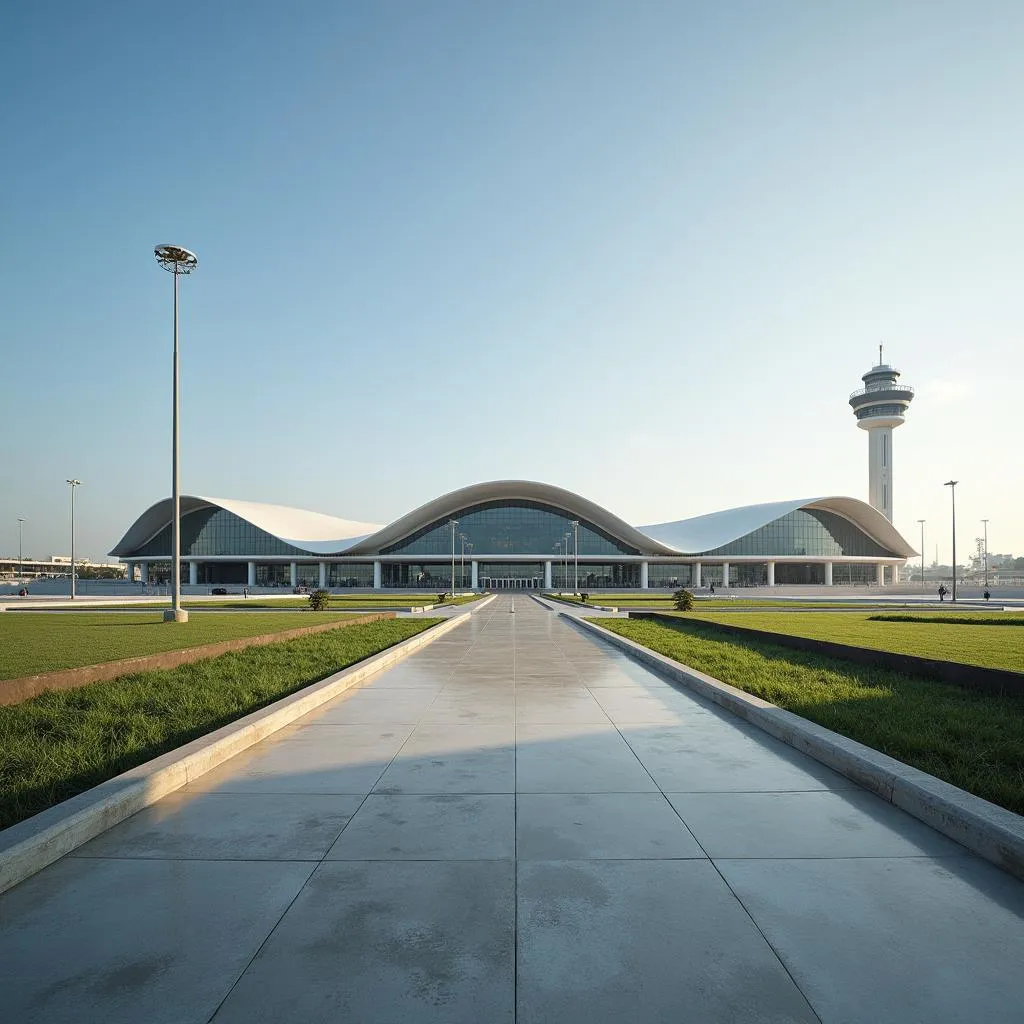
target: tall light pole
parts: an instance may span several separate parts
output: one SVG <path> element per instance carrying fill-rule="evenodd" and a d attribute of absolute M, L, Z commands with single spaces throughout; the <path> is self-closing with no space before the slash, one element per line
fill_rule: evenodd
<path fill-rule="evenodd" d="M 568 584 L 568 561 L 569 541 L 571 536 L 571 532 L 566 532 L 564 536 L 564 563 L 563 588 L 567 590 Z"/>
<path fill-rule="evenodd" d="M 19 531 L 19 581 L 23 582 L 24 577 L 23 562 L 23 524 L 26 520 L 22 517 L 18 517 Z"/>
<path fill-rule="evenodd" d="M 578 537 L 579 521 L 573 520 L 571 524 L 573 528 L 573 532 L 574 570 L 574 594 L 578 593 Z"/>
<path fill-rule="evenodd" d="M 987 539 L 987 527 L 988 519 L 982 519 L 984 526 L 984 585 L 986 592 L 988 588 L 988 562 Z"/>
<path fill-rule="evenodd" d="M 556 550 L 556 563 L 561 560 L 561 541 L 556 541 L 554 546 Z M 553 588 L 554 590 L 554 578 L 552 581 Z"/>
<path fill-rule="evenodd" d="M 458 521 L 450 518 L 449 523 L 452 535 L 451 573 L 452 594 L 453 600 L 455 596 L 455 578 L 454 574 L 455 566 L 455 546 L 456 528 L 458 525 Z"/>
<path fill-rule="evenodd" d="M 461 533 L 459 535 L 461 543 L 460 568 L 460 582 L 464 587 L 465 571 L 465 558 L 466 538 L 465 534 Z"/>
<path fill-rule="evenodd" d="M 180 397 L 178 305 L 178 276 L 189 274 L 198 266 L 197 256 L 187 249 L 171 244 L 156 245 L 154 251 L 158 264 L 173 274 L 173 336 L 172 493 L 173 512 L 172 527 L 172 608 L 164 612 L 164 621 L 186 622 L 189 615 L 181 608 L 180 553 L 180 479 L 179 422 Z"/>
<path fill-rule="evenodd" d="M 921 528 L 921 557 L 922 577 L 921 586 L 923 592 L 925 589 L 925 566 L 924 543 L 924 525 L 927 520 L 921 519 L 917 520 Z"/>
<path fill-rule="evenodd" d="M 952 600 L 955 604 L 957 597 L 956 562 L 956 545 L 955 522 L 955 487 L 958 481 L 950 480 L 943 485 L 950 486 L 951 490 L 952 524 L 952 574 L 953 578 L 952 589 Z"/>
<path fill-rule="evenodd" d="M 75 527 L 74 520 L 75 498 L 75 488 L 83 482 L 77 479 L 67 479 L 67 483 L 71 489 L 71 581 L 70 596 L 73 600 L 76 595 L 75 579 L 76 581 L 75 564 Z"/>

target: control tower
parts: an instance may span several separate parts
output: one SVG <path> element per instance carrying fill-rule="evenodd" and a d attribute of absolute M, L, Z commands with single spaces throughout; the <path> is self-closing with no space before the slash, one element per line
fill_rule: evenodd
<path fill-rule="evenodd" d="M 869 503 L 892 521 L 893 495 L 893 469 L 892 430 L 903 424 L 906 411 L 914 397 L 913 388 L 897 382 L 900 372 L 884 362 L 881 344 L 879 350 L 879 363 L 863 375 L 864 387 L 852 393 L 849 400 L 860 427 L 869 433 Z"/>

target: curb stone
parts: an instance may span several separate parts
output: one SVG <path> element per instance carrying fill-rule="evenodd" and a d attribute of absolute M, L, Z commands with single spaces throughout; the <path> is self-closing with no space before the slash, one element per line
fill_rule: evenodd
<path fill-rule="evenodd" d="M 230 758 L 286 726 L 368 678 L 384 670 L 471 619 L 472 614 L 467 611 L 238 720 L 96 786 L 0 832 L 0 894 L 116 824 L 203 775 Z"/>
<path fill-rule="evenodd" d="M 805 719 L 731 685 L 693 669 L 571 613 L 562 611 L 558 613 L 580 628 L 599 637 L 749 723 L 834 770 L 1018 878 L 1024 881 L 1024 817 L 921 771 L 865 745 Z"/>

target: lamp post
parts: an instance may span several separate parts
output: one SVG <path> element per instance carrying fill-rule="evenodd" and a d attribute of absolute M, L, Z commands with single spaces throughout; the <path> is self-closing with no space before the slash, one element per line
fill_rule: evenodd
<path fill-rule="evenodd" d="M 26 520 L 22 517 L 18 517 L 19 529 L 19 582 L 23 582 L 24 578 L 23 561 L 23 524 Z"/>
<path fill-rule="evenodd" d="M 921 523 L 921 589 L 925 590 L 925 523 L 929 520 L 925 519 L 920 519 L 917 521 Z"/>
<path fill-rule="evenodd" d="M 564 535 L 564 562 L 563 585 L 564 589 L 568 587 L 568 558 L 569 540 L 571 536 L 571 532 L 566 532 Z"/>
<path fill-rule="evenodd" d="M 154 251 L 158 264 L 173 274 L 173 343 L 172 484 L 172 607 L 164 612 L 164 621 L 186 622 L 189 614 L 181 608 L 180 554 L 180 476 L 179 421 L 180 392 L 179 375 L 178 281 L 178 276 L 190 274 L 198 265 L 197 257 L 191 251 L 175 245 L 163 244 L 155 246 Z"/>
<path fill-rule="evenodd" d="M 573 528 L 573 542 L 574 564 L 574 594 L 578 593 L 578 537 L 579 521 L 573 520 L 571 524 Z"/>
<path fill-rule="evenodd" d="M 83 482 L 77 479 L 67 479 L 67 483 L 71 489 L 71 580 L 70 595 L 71 599 L 75 599 L 76 594 L 75 579 L 76 581 L 75 566 L 75 527 L 74 520 L 75 498 L 75 488 Z"/>
<path fill-rule="evenodd" d="M 556 551 L 556 565 L 557 561 L 561 561 L 561 551 L 562 541 L 556 541 L 554 546 Z M 553 590 L 554 588 L 554 579 L 552 579 Z"/>
<path fill-rule="evenodd" d="M 465 572 L 465 560 L 466 538 L 465 534 L 461 533 L 459 535 L 461 543 L 460 570 L 460 583 L 464 588 Z"/>
<path fill-rule="evenodd" d="M 987 540 L 987 527 L 988 519 L 982 519 L 984 526 L 984 587 L 987 592 L 988 589 L 988 563 Z"/>
<path fill-rule="evenodd" d="M 955 487 L 958 481 L 950 480 L 943 485 L 950 486 L 951 490 L 952 526 L 952 574 L 953 578 L 952 587 L 952 600 L 955 604 L 957 597 L 956 562 L 955 516 Z"/>
<path fill-rule="evenodd" d="M 455 546 L 456 528 L 458 525 L 458 521 L 450 518 L 449 523 L 452 534 L 451 576 L 452 592 L 453 601 L 455 596 L 455 578 L 454 574 L 455 566 Z"/>

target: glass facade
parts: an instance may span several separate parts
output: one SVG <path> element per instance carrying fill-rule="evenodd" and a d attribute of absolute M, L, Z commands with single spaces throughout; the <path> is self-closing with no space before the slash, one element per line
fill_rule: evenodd
<path fill-rule="evenodd" d="M 751 587 L 766 586 L 768 581 L 767 563 L 739 563 L 730 565 L 730 586 Z"/>
<path fill-rule="evenodd" d="M 308 557 L 307 553 L 288 544 L 224 509 L 207 508 L 188 513 L 181 518 L 181 556 L 244 556 L 251 557 L 298 554 Z M 169 524 L 157 535 L 126 557 L 170 556 L 172 544 L 172 530 Z"/>
<path fill-rule="evenodd" d="M 533 586 L 542 587 L 544 579 L 544 566 L 542 562 L 518 562 L 512 563 L 480 562 L 478 572 L 479 585 L 483 588 L 493 588 L 504 585 L 494 582 L 499 580 L 504 581 L 508 580 L 526 582 Z"/>
<path fill-rule="evenodd" d="M 702 554 L 724 556 L 730 555 L 783 556 L 803 555 L 827 557 L 850 556 L 890 556 L 888 552 L 847 519 L 829 511 L 800 509 L 791 512 L 732 542 Z"/>
<path fill-rule="evenodd" d="M 776 563 L 775 570 L 775 584 L 780 585 L 808 585 L 825 584 L 824 563 Z"/>
<path fill-rule="evenodd" d="M 464 534 L 474 553 L 481 555 L 537 555 L 549 551 L 555 556 L 556 548 L 572 530 L 571 517 L 566 513 L 553 507 L 534 502 L 494 501 L 471 507 L 429 525 L 397 543 L 382 549 L 382 554 L 429 555 L 449 555 L 452 549 L 452 532 L 447 519 L 456 518 L 456 554 L 462 549 L 458 534 Z M 592 524 L 581 521 L 579 528 L 579 555 L 640 554 L 637 550 L 614 539 Z M 570 537 L 569 543 L 571 551 L 574 540 Z"/>
<path fill-rule="evenodd" d="M 638 563 L 613 563 L 597 564 L 580 562 L 578 570 L 578 584 L 580 589 L 611 588 L 638 588 L 640 584 L 640 568 Z M 575 580 L 573 563 L 570 559 L 567 574 L 563 563 L 552 563 L 552 588 L 559 590 L 572 590 Z"/>
<path fill-rule="evenodd" d="M 834 563 L 832 573 L 833 585 L 845 585 L 849 584 L 860 585 L 876 583 L 877 577 L 876 563 Z"/>
<path fill-rule="evenodd" d="M 305 563 L 301 562 L 297 564 L 296 581 L 297 585 L 314 588 L 319 586 L 320 572 L 318 563 Z"/>
<path fill-rule="evenodd" d="M 364 588 L 373 587 L 374 576 L 372 563 L 343 563 L 329 563 L 327 567 L 327 583 L 329 587 L 355 587 Z"/>
<path fill-rule="evenodd" d="M 382 563 L 382 586 L 390 588 L 412 588 L 433 589 L 438 591 L 452 589 L 450 561 L 446 563 Z M 458 556 L 455 563 L 455 586 L 461 589 L 468 589 L 471 581 L 471 562 L 466 560 L 463 574 Z"/>
<path fill-rule="evenodd" d="M 266 587 L 291 587 L 290 563 L 257 563 L 255 567 L 255 578 L 257 586 Z"/>
<path fill-rule="evenodd" d="M 676 589 L 692 585 L 694 567 L 690 564 L 650 563 L 648 567 L 648 588 L 665 588 Z"/>

